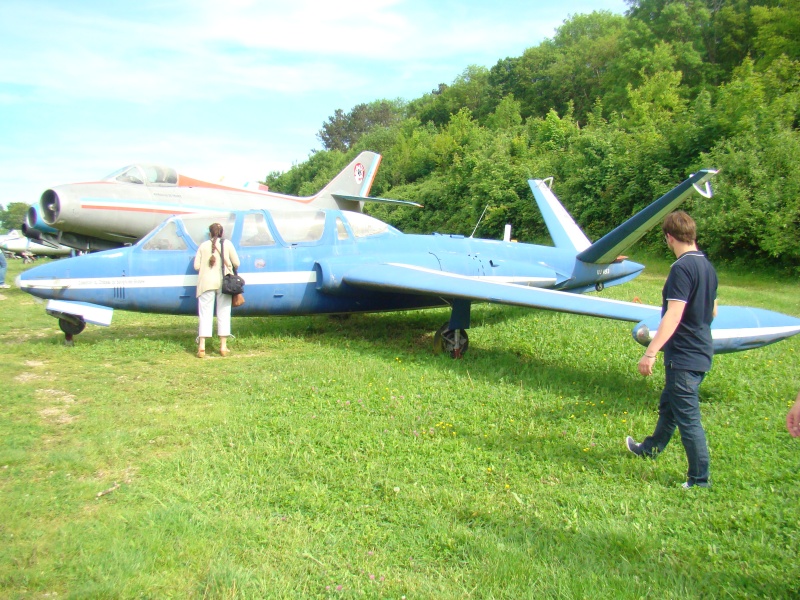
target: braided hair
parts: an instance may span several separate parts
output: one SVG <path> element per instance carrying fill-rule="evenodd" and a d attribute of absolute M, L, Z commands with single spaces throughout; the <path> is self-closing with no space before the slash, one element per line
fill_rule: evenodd
<path fill-rule="evenodd" d="M 212 251 L 211 255 L 209 259 L 209 266 L 212 267 L 215 265 L 216 261 L 215 252 L 217 252 L 217 245 L 216 247 L 217 240 L 222 238 L 223 234 L 223 228 L 221 224 L 217 223 L 214 223 L 209 226 L 209 233 L 211 238 L 212 246 Z"/>

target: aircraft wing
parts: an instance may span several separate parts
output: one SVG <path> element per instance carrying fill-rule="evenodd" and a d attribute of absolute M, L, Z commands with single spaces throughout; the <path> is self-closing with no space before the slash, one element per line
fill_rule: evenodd
<path fill-rule="evenodd" d="M 424 206 L 416 202 L 384 198 L 380 197 L 362 196 L 339 194 L 330 194 L 336 200 L 340 200 L 352 202 L 367 202 L 391 204 L 412 206 L 421 208 Z"/>
<path fill-rule="evenodd" d="M 660 307 L 533 287 L 487 280 L 482 278 L 461 275 L 405 264 L 392 263 L 385 264 L 361 265 L 348 270 L 343 276 L 343 282 L 356 287 L 388 292 L 415 294 L 521 306 L 635 322 L 639 322 L 654 316 L 660 317 Z"/>

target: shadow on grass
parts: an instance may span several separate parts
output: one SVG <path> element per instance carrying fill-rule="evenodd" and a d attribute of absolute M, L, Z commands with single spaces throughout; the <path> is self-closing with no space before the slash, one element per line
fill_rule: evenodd
<path fill-rule="evenodd" d="M 543 311 L 532 311 L 510 307 L 476 306 L 473 311 L 471 335 L 472 345 L 464 360 L 453 360 L 447 354 L 433 354 L 433 333 L 449 318 L 449 309 L 349 315 L 345 317 L 323 315 L 292 317 L 243 317 L 234 319 L 233 327 L 236 338 L 233 358 L 256 339 L 278 340 L 289 337 L 341 351 L 350 362 L 355 356 L 394 362 L 396 358 L 436 370 L 444 377 L 466 377 L 490 383 L 503 379 L 517 382 L 525 389 L 557 389 L 563 396 L 577 396 L 612 401 L 616 398 L 640 397 L 644 390 L 634 364 L 626 356 L 638 356 L 638 346 L 628 338 L 621 340 L 609 336 L 607 348 L 593 348 L 574 338 L 547 339 L 558 326 L 558 318 L 587 319 Z M 92 352 L 109 343 L 125 343 L 138 339 L 145 344 L 135 351 L 145 353 L 156 348 L 167 351 L 182 351 L 189 356 L 195 354 L 196 318 L 126 314 L 109 328 L 91 327 L 75 338 L 75 352 Z M 533 341 L 534 347 L 522 342 L 503 348 L 491 345 L 495 327 L 513 328 L 524 341 Z M 585 357 L 606 353 L 616 355 L 601 372 L 593 368 Z M 59 332 L 39 339 L 44 344 L 63 345 L 63 335 Z M 537 324 L 531 327 L 524 319 L 536 313 Z M 216 338 L 210 342 L 211 354 L 217 345 Z M 562 343 L 571 345 L 565 351 L 559 348 Z M 628 348 L 620 350 L 622 340 Z"/>
<path fill-rule="evenodd" d="M 541 521 L 529 512 L 506 520 L 501 513 L 487 513 L 483 507 L 475 507 L 474 511 L 454 516 L 465 530 L 487 528 L 495 532 L 493 537 L 480 536 L 480 543 L 473 542 L 476 536 L 463 535 L 461 553 L 467 561 L 470 556 L 482 557 L 482 568 L 472 571 L 473 584 L 479 589 L 502 589 L 507 597 L 514 597 L 515 587 L 519 597 L 529 597 L 532 590 L 540 597 L 651 597 L 653 589 L 670 590 L 674 597 L 716 597 L 733 592 L 731 597 L 797 598 L 799 588 L 787 577 L 771 577 L 766 572 L 751 568 L 740 570 L 727 569 L 707 554 L 707 548 L 690 540 L 680 542 L 659 536 L 657 531 L 636 534 L 622 527 L 619 531 L 601 530 L 599 526 L 573 515 L 565 516 L 561 528 Z M 501 552 L 486 543 L 493 538 L 500 540 Z M 745 551 L 740 558 L 746 565 L 749 557 Z M 569 576 L 576 572 L 583 574 L 580 580 Z M 616 517 L 622 522 L 626 517 L 620 513 Z M 686 510 L 690 512 L 693 502 L 689 501 Z"/>

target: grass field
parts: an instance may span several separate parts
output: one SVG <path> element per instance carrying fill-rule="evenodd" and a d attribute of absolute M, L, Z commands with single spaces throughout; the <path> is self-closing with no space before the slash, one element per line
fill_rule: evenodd
<path fill-rule="evenodd" d="M 205 360 L 194 358 L 196 318 L 116 313 L 111 328 L 90 327 L 67 349 L 56 323 L 32 297 L 13 288 L 0 294 L 0 362 L 2 369 L 0 452 L 0 598 L 800 598 L 800 441 L 789 438 L 783 419 L 800 386 L 800 337 L 755 351 L 718 357 L 701 390 L 714 487 L 684 491 L 685 457 L 678 436 L 656 462 L 637 459 L 622 447 L 626 434 L 642 439 L 654 427 L 664 365 L 647 380 L 635 368 L 643 349 L 630 338 L 630 324 L 484 304 L 474 307 L 469 352 L 461 362 L 431 353 L 432 333 L 449 316 L 446 310 L 330 318 L 235 318 L 231 358 L 217 357 L 215 339 Z M 800 283 L 721 271 L 720 303 L 749 304 L 800 316 Z M 603 292 L 608 297 L 658 304 L 667 263 L 654 261 L 637 281 Z M 22 269 L 16 260 L 9 265 L 9 282 Z"/>

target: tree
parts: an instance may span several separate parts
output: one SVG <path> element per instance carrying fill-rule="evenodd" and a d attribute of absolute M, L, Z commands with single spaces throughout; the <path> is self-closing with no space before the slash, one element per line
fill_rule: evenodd
<path fill-rule="evenodd" d="M 400 121 L 404 115 L 404 103 L 399 100 L 391 101 L 380 100 L 367 104 L 362 103 L 355 106 L 349 113 L 345 114 L 343 110 L 337 109 L 318 133 L 318 137 L 326 150 L 338 150 L 344 152 L 352 148 L 357 141 L 366 133 L 376 127 L 388 127 Z"/>
<path fill-rule="evenodd" d="M 797 2 L 783 2 L 781 6 L 768 7 L 764 6 L 754 6 L 752 10 L 753 20 L 758 30 L 754 43 L 760 55 L 760 61 L 761 65 L 769 64 L 783 54 L 794 60 L 800 59 L 800 9 Z"/>
<path fill-rule="evenodd" d="M 489 73 L 488 69 L 475 65 L 471 65 L 464 70 L 451 85 L 440 84 L 436 90 L 411 103 L 409 107 L 409 114 L 416 117 L 423 123 L 431 122 L 440 127 L 446 126 L 452 116 L 456 114 L 462 109 L 467 108 L 476 119 L 481 120 L 493 111 L 496 102 L 491 93 Z"/>
<path fill-rule="evenodd" d="M 29 205 L 21 202 L 12 202 L 4 209 L 0 209 L 0 226 L 6 231 L 13 229 L 20 229 L 24 223 L 26 214 L 29 208 Z"/>
<path fill-rule="evenodd" d="M 563 24 L 552 40 L 546 40 L 537 47 L 530 48 L 516 61 L 504 60 L 493 68 L 491 80 L 500 86 L 502 96 L 512 94 L 521 104 L 522 117 L 544 117 L 552 108 L 561 115 L 567 111 L 570 103 L 576 116 L 581 122 L 592 109 L 597 98 L 602 98 L 617 85 L 613 68 L 621 54 L 620 43 L 626 25 L 625 18 L 605 11 L 584 15 L 577 15 Z"/>
<path fill-rule="evenodd" d="M 732 81 L 719 89 L 713 115 L 719 121 L 716 128 L 721 138 L 705 159 L 708 163 L 722 167 L 713 202 L 699 205 L 696 212 L 703 221 L 701 229 L 706 237 L 705 246 L 716 255 L 728 259 L 736 259 L 745 256 L 770 261 L 780 261 L 783 267 L 800 267 L 800 174 L 796 167 L 800 159 L 800 134 L 795 125 L 800 103 L 800 63 L 783 58 L 777 60 L 764 72 L 757 71 L 749 59 L 738 69 Z"/>

